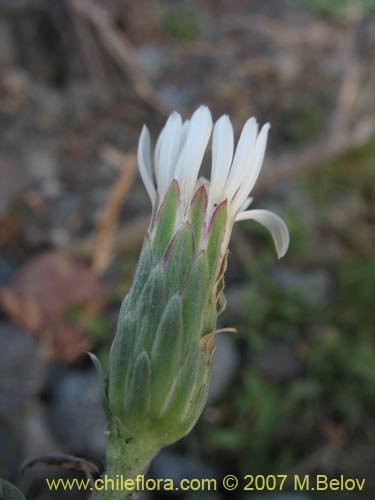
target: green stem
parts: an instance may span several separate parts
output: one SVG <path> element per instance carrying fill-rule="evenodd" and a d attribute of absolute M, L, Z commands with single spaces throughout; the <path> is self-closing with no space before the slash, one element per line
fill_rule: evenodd
<path fill-rule="evenodd" d="M 124 438 L 121 433 L 113 432 L 108 436 L 106 450 L 106 469 L 105 474 L 102 479 L 103 481 L 102 486 L 106 486 L 106 491 L 102 491 L 98 498 L 101 500 L 133 500 L 137 498 L 139 493 L 136 485 L 142 489 L 141 476 L 146 474 L 152 460 L 160 449 L 141 437 L 142 436 Z"/>

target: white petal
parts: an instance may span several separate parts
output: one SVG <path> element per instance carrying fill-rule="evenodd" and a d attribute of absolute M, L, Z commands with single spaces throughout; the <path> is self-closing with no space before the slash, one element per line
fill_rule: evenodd
<path fill-rule="evenodd" d="M 250 170 L 251 161 L 254 154 L 254 149 L 258 132 L 258 125 L 254 117 L 251 117 L 244 125 L 236 150 L 231 169 L 229 175 L 225 191 L 228 199 L 231 200 L 241 184 Z"/>
<path fill-rule="evenodd" d="M 196 183 L 198 174 L 211 132 L 212 128 L 212 120 L 210 111 L 207 107 L 201 106 L 193 114 L 187 130 L 187 135 L 186 140 L 178 159 L 175 172 L 175 178 L 178 180 L 186 202 L 188 202 L 191 197 L 194 187 Z"/>
<path fill-rule="evenodd" d="M 257 221 L 268 229 L 273 239 L 278 257 L 279 258 L 285 255 L 289 245 L 289 232 L 287 226 L 281 218 L 272 212 L 265 210 L 256 209 L 238 213 L 234 221 L 238 221 L 250 219 Z"/>
<path fill-rule="evenodd" d="M 218 200 L 221 196 L 226 182 L 233 157 L 234 141 L 234 136 L 232 124 L 228 116 L 224 115 L 216 122 L 213 133 L 212 156 L 212 164 L 210 190 L 210 197 L 212 202 L 220 201 L 222 200 Z"/>
<path fill-rule="evenodd" d="M 253 202 L 254 198 L 252 197 L 248 197 L 245 201 L 240 208 L 240 212 L 245 211 L 250 205 Z"/>
<path fill-rule="evenodd" d="M 241 206 L 251 191 L 259 175 L 262 165 L 266 147 L 269 128 L 271 127 L 268 123 L 263 126 L 261 131 L 258 137 L 255 145 L 254 154 L 251 163 L 250 170 L 240 186 L 233 200 L 232 206 L 234 211 L 238 211 Z"/>
<path fill-rule="evenodd" d="M 190 125 L 190 121 L 189 119 L 184 121 L 182 129 L 182 134 L 181 147 L 185 144 L 189 127 Z"/>
<path fill-rule="evenodd" d="M 154 151 L 154 166 L 156 178 L 158 178 L 160 174 L 161 163 L 160 162 L 160 154 L 161 146 L 165 133 L 165 129 L 166 127 L 164 126 L 160 133 L 156 142 L 155 148 Z"/>
<path fill-rule="evenodd" d="M 152 178 L 151 157 L 151 144 L 150 135 L 147 127 L 143 126 L 142 130 L 138 144 L 138 163 L 140 174 L 148 194 L 153 204 L 154 202 L 156 193 Z"/>
<path fill-rule="evenodd" d="M 166 192 L 171 181 L 172 180 L 178 154 L 180 150 L 182 127 L 182 122 L 181 117 L 177 112 L 173 112 L 170 116 L 165 126 L 164 133 L 160 142 L 160 150 L 158 162 L 157 178 L 158 190 L 161 196 Z"/>

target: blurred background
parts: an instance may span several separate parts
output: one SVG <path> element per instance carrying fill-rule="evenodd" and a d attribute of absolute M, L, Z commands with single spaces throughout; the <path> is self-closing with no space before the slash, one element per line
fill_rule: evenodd
<path fill-rule="evenodd" d="M 373 257 L 374 203 L 374 92 L 375 0 L 227 0 L 0 0 L 0 477 L 17 483 L 29 499 L 84 499 L 84 493 L 49 493 L 43 485 L 45 477 L 83 477 L 77 472 L 36 461 L 18 475 L 23 460 L 58 452 L 83 457 L 102 469 L 105 438 L 97 378 L 86 351 L 93 351 L 104 361 L 115 330 L 120 302 L 129 288 L 150 213 L 150 204 L 137 172 L 135 152 L 142 123 L 148 123 L 155 138 L 170 111 L 177 109 L 187 118 L 201 102 L 210 106 L 215 120 L 224 112 L 232 116 L 237 138 L 245 120 L 252 115 L 272 125 L 265 165 L 255 190 L 255 207 L 273 210 L 286 220 L 292 237 L 288 255 L 278 262 L 269 233 L 252 221 L 237 224 L 233 235 L 226 286 L 227 306 L 219 325 L 236 327 L 239 333 L 218 335 L 209 402 L 194 432 L 156 457 L 149 474 L 156 478 L 221 477 L 226 474 L 324 474 L 368 479 L 365 493 L 295 493 L 233 492 L 143 495 L 143 499 L 237 498 L 298 500 L 374 498 L 375 482 L 370 473 L 374 463 L 375 425 L 371 408 L 374 397 L 374 359 L 371 302 L 374 297 L 375 269 Z"/>

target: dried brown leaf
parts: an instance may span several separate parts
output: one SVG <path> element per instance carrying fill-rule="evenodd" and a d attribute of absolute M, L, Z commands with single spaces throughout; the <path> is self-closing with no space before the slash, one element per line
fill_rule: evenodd
<path fill-rule="evenodd" d="M 50 252 L 32 259 L 18 272 L 10 285 L 2 290 L 0 294 L 0 302 L 5 310 L 15 322 L 27 329 L 33 336 L 39 340 L 49 356 L 56 357 L 67 362 L 75 361 L 84 351 L 90 348 L 91 343 L 89 338 L 84 335 L 82 325 L 71 324 L 66 317 L 66 313 L 69 308 L 77 306 L 87 307 L 103 298 L 105 287 L 89 266 L 80 259 L 66 252 Z"/>

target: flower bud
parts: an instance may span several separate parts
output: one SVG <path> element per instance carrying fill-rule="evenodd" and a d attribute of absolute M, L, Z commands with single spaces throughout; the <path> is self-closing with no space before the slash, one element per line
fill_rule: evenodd
<path fill-rule="evenodd" d="M 205 340 L 205 335 L 212 333 L 215 327 L 217 300 L 216 293 L 217 285 L 222 277 L 220 271 L 223 258 L 220 254 L 220 245 L 225 229 L 227 207 L 225 202 L 216 209 L 206 228 L 202 226 L 207 205 L 206 187 L 202 186 L 191 204 L 189 217 L 181 221 L 182 202 L 178 182 L 174 180 L 153 220 L 143 245 L 132 288 L 124 300 L 120 312 L 117 332 L 111 348 L 108 365 L 108 373 L 104 379 L 106 405 L 111 416 L 121 421 L 127 438 L 144 434 L 147 428 L 156 446 L 160 447 L 172 443 L 189 432 L 199 416 L 206 402 L 210 373 L 210 362 L 213 346 L 213 336 Z"/>
<path fill-rule="evenodd" d="M 153 205 L 152 219 L 143 246 L 132 286 L 121 307 L 116 335 L 111 348 L 107 371 L 103 373 L 97 360 L 95 361 L 101 374 L 103 401 L 107 416 L 110 437 L 107 457 L 113 469 L 118 465 L 120 453 L 130 456 L 120 443 L 132 443 L 133 457 L 137 456 L 137 470 L 146 468 L 153 455 L 162 447 L 172 443 L 189 432 L 201 414 L 207 398 L 217 317 L 225 306 L 224 279 L 230 234 L 235 220 L 253 219 L 265 225 L 272 234 L 279 257 L 287 250 L 289 238 L 285 224 L 275 214 L 262 210 L 244 210 L 249 204 L 248 196 L 258 176 L 264 155 L 268 125 L 258 134 L 255 119 L 250 119 L 245 126 L 233 157 L 233 130 L 228 117 L 223 117 L 216 123 L 213 134 L 213 154 L 211 183 L 197 176 L 212 129 L 211 116 L 207 108 L 201 107 L 193 115 L 191 121 L 183 124 L 178 113 L 172 113 L 156 144 L 153 166 L 151 161 L 150 140 L 147 128 L 143 129 L 139 143 L 138 156 L 141 175 Z"/>

